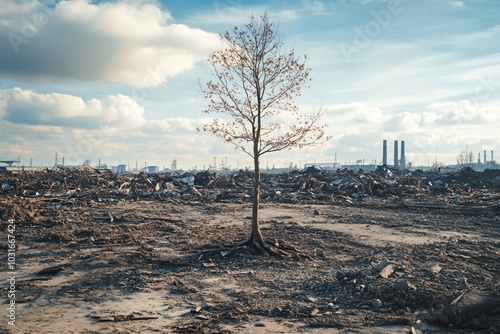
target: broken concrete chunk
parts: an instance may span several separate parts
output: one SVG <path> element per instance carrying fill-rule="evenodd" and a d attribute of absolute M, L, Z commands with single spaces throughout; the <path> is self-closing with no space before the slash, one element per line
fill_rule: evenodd
<path fill-rule="evenodd" d="M 192 308 L 191 312 L 194 313 L 200 313 L 202 309 L 202 308 L 201 306 L 197 306 L 197 307 Z"/>
<path fill-rule="evenodd" d="M 202 263 L 203 267 L 208 268 L 212 268 L 216 267 L 216 264 L 212 262 L 208 262 L 206 263 Z"/>
<path fill-rule="evenodd" d="M 434 265 L 430 268 L 430 272 L 435 275 L 436 275 L 441 272 L 442 268 L 440 265 L 436 264 Z"/>
<path fill-rule="evenodd" d="M 176 190 L 176 186 L 172 183 L 171 182 L 167 182 L 166 184 L 165 182 L 165 188 L 167 189 L 164 189 L 168 191 L 172 191 Z"/>
<path fill-rule="evenodd" d="M 381 300 L 379 299 L 373 299 L 372 298 L 371 303 L 374 308 L 378 308 L 382 307 L 383 304 Z"/>
<path fill-rule="evenodd" d="M 313 303 L 317 302 L 317 298 L 310 296 L 306 296 L 305 299 L 306 302 L 309 302 Z"/>
<path fill-rule="evenodd" d="M 375 271 L 379 273 L 387 266 L 390 264 L 389 261 L 383 260 L 384 261 L 380 261 L 374 268 Z"/>
<path fill-rule="evenodd" d="M 392 275 L 392 274 L 394 271 L 394 266 L 391 264 L 388 265 L 382 269 L 382 270 L 379 274 L 379 276 L 383 278 L 387 278 Z"/>
<path fill-rule="evenodd" d="M 206 320 L 210 319 L 206 316 L 202 314 L 198 314 L 197 316 L 196 314 L 196 318 L 202 320 Z"/>
<path fill-rule="evenodd" d="M 318 315 L 320 311 L 318 310 L 320 309 L 315 308 L 310 312 L 310 316 L 314 316 Z"/>
<path fill-rule="evenodd" d="M 407 291 L 411 289 L 415 289 L 415 286 L 407 281 L 406 279 L 400 279 L 393 284 L 393 289 L 396 291 Z"/>

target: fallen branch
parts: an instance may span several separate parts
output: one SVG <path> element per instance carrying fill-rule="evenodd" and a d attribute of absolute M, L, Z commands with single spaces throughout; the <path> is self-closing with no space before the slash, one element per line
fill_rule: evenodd
<path fill-rule="evenodd" d="M 157 316 L 146 316 L 140 315 L 130 314 L 128 315 L 101 315 L 103 316 L 95 315 L 90 315 L 91 318 L 97 319 L 97 321 L 102 322 L 122 322 L 127 321 L 148 320 L 152 320 L 160 318 Z"/>

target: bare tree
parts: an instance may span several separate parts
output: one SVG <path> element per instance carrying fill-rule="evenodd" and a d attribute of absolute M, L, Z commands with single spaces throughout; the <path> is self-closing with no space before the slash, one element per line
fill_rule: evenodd
<path fill-rule="evenodd" d="M 319 124 L 321 110 L 311 115 L 299 114 L 299 109 L 294 103 L 294 98 L 301 95 L 301 89 L 309 80 L 310 69 L 305 66 L 307 56 L 297 57 L 293 50 L 284 50 L 283 36 L 276 31 L 275 26 L 265 13 L 259 20 L 252 16 L 249 23 L 240 28 L 235 26 L 232 31 L 221 36 L 225 47 L 210 54 L 209 61 L 212 66 L 212 79 L 200 87 L 210 102 L 204 113 L 225 114 L 226 120 L 217 117 L 210 123 L 205 125 L 203 129 L 221 138 L 253 158 L 254 174 L 252 224 L 250 238 L 236 246 L 245 245 L 264 253 L 276 255 L 281 254 L 283 249 L 288 248 L 275 242 L 266 242 L 259 227 L 260 179 L 260 157 L 267 153 L 321 144 L 329 139 L 325 134 L 326 125 Z"/>
<path fill-rule="evenodd" d="M 465 148 L 465 149 L 458 154 L 457 158 L 457 162 L 460 168 L 471 167 L 472 167 L 474 159 L 474 155 L 472 151 L 469 150 L 467 144 Z"/>

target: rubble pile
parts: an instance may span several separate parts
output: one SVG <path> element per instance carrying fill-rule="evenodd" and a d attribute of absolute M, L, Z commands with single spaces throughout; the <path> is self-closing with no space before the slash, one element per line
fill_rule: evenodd
<path fill-rule="evenodd" d="M 304 170 L 280 174 L 262 174 L 261 189 L 261 199 L 263 203 L 285 203 L 318 204 L 341 203 L 353 204 L 362 202 L 367 203 L 373 200 L 381 200 L 411 207 L 421 207 L 429 209 L 462 208 L 482 210 L 486 209 L 494 213 L 500 212 L 500 170 L 487 170 L 483 172 L 476 172 L 469 168 L 449 173 L 392 170 L 384 166 L 380 166 L 374 171 L 340 169 L 336 171 L 325 171 L 315 167 L 310 167 Z M 30 172 L 22 171 L 17 174 L 0 173 L 0 194 L 11 196 L 31 198 L 41 198 L 60 201 L 64 204 L 73 204 L 77 199 L 90 198 L 98 201 L 122 199 L 155 199 L 160 200 L 170 197 L 192 197 L 206 202 L 239 203 L 250 202 L 253 186 L 253 172 L 242 170 L 224 175 L 206 171 L 196 173 L 172 174 L 152 174 L 140 173 L 136 175 L 105 173 L 85 165 L 78 170 L 66 169 L 46 170 L 42 172 Z"/>

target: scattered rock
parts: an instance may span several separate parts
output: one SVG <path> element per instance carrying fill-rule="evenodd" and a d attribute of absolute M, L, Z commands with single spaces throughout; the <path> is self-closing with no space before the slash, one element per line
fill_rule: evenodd
<path fill-rule="evenodd" d="M 198 314 L 197 316 L 196 314 L 196 318 L 202 320 L 206 320 L 210 319 L 206 316 L 202 314 Z"/>
<path fill-rule="evenodd" d="M 436 264 L 434 265 L 430 268 L 430 272 L 435 275 L 439 274 L 441 272 L 442 268 L 440 265 Z"/>
<path fill-rule="evenodd" d="M 415 289 L 415 286 L 410 283 L 405 279 L 398 279 L 393 285 L 393 289 L 396 291 L 407 291 L 410 289 Z"/>
<path fill-rule="evenodd" d="M 306 296 L 305 299 L 306 302 L 316 303 L 317 302 L 317 298 L 310 296 Z"/>
<path fill-rule="evenodd" d="M 192 314 L 193 313 L 200 313 L 202 309 L 202 308 L 201 306 L 197 306 L 191 309 Z"/>
<path fill-rule="evenodd" d="M 386 279 L 393 274 L 394 270 L 394 266 L 391 264 L 390 264 L 386 266 L 380 271 L 379 276 Z"/>
<path fill-rule="evenodd" d="M 378 273 L 379 273 L 386 267 L 390 264 L 389 261 L 383 260 L 384 261 L 380 261 L 374 268 L 374 270 Z"/>

